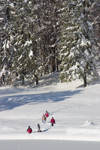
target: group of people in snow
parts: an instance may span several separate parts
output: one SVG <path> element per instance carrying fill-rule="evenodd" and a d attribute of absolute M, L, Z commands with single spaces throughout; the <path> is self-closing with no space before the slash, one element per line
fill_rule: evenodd
<path fill-rule="evenodd" d="M 48 118 L 49 116 L 49 112 L 47 110 L 44 115 L 43 113 L 42 120 L 43 121 L 41 122 L 46 123 L 47 116 Z M 55 123 L 55 119 L 52 117 L 50 121 L 52 127 Z M 27 131 L 28 133 L 32 133 L 32 129 L 29 125 Z M 36 132 L 42 132 L 40 129 L 40 124 L 37 124 L 38 131 Z"/>
<path fill-rule="evenodd" d="M 45 123 L 47 118 L 48 116 L 49 118 L 49 112 L 47 110 L 45 114 L 43 114 L 42 118 L 42 122 Z M 55 119 L 52 117 L 50 121 L 51 125 L 53 126 L 55 123 Z"/>
<path fill-rule="evenodd" d="M 49 118 L 49 112 L 47 110 L 44 115 L 43 113 L 42 120 L 42 122 L 45 123 L 47 118 L 48 116 Z"/>

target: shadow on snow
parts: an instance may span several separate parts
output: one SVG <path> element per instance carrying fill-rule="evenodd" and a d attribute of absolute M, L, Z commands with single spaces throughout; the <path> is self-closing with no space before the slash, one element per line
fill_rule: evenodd
<path fill-rule="evenodd" d="M 0 111 L 2 111 L 11 109 L 27 104 L 31 104 L 31 106 L 33 102 L 33 105 L 35 105 L 39 103 L 43 103 L 46 102 L 50 103 L 52 102 L 65 101 L 63 100 L 71 98 L 74 95 L 82 91 L 83 90 L 74 90 L 76 91 L 71 91 L 57 92 L 53 92 L 38 94 L 32 94 L 20 95 L 6 96 L 0 97 Z"/>
<path fill-rule="evenodd" d="M 49 130 L 51 128 L 48 128 L 44 130 L 41 132 L 45 132 Z"/>

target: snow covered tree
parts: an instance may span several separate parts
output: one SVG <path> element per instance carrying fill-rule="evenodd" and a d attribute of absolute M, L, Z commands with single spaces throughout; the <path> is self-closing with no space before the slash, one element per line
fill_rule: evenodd
<path fill-rule="evenodd" d="M 11 84 L 11 63 L 13 58 L 12 57 L 12 49 L 10 41 L 11 26 L 10 21 L 10 10 L 9 3 L 6 1 L 2 0 L 0 3 L 1 3 L 1 7 L 0 14 L 2 17 L 0 32 L 1 33 L 0 36 L 0 57 L 1 55 L 0 60 L 0 62 L 1 80 L 3 84 Z"/>
<path fill-rule="evenodd" d="M 100 0 L 93 0 L 92 4 L 91 15 L 92 16 L 91 19 L 93 22 L 93 26 L 96 38 L 97 38 L 99 44 L 100 42 Z M 100 48 L 99 49 L 99 60 L 100 58 Z M 98 45 L 100 46 L 100 44 Z"/>
<path fill-rule="evenodd" d="M 57 45 L 58 45 L 60 29 L 60 25 L 59 10 L 61 6 L 61 0 L 53 0 L 55 1 L 47 0 L 16 0 L 14 1 L 10 0 L 6 0 L 8 1 L 3 1 L 4 6 L 3 13 L 6 14 L 4 21 L 4 26 L 2 26 L 3 31 L 2 29 L 3 36 L 1 46 L 2 51 L 2 55 L 1 59 L 7 61 L 6 65 L 9 66 L 9 69 L 12 74 L 15 73 L 19 74 L 22 80 L 23 85 L 24 83 L 24 79 L 26 76 L 31 78 L 35 78 L 37 82 L 39 72 L 43 73 L 47 73 L 55 71 L 58 64 L 58 60 L 59 52 Z M 5 66 L 5 61 L 2 61 L 2 64 L 1 69 L 2 71 L 4 64 Z M 2 57 L 5 56 L 5 59 Z M 7 68 L 8 70 L 8 67 L 4 67 Z"/>
<path fill-rule="evenodd" d="M 58 37 L 60 30 L 59 32 L 60 25 L 59 16 L 59 12 L 58 12 L 61 6 L 61 1 L 59 0 L 53 0 L 55 1 L 47 0 L 40 0 L 42 1 L 37 1 L 37 10 L 36 12 L 37 16 L 36 20 L 37 24 L 37 33 L 39 37 L 38 44 L 38 46 L 41 58 L 41 66 L 44 73 L 54 72 L 56 70 L 56 66 L 58 57 L 58 50 L 57 45 Z"/>
<path fill-rule="evenodd" d="M 96 37 L 95 39 L 93 30 L 92 26 L 92 23 L 90 18 L 91 4 L 89 0 L 82 0 L 76 1 L 77 0 L 72 0 L 70 1 L 65 1 L 65 6 L 63 14 L 64 22 L 64 28 L 62 32 L 62 39 L 60 44 L 61 46 L 61 61 L 62 59 L 61 67 L 61 71 L 60 78 L 62 82 L 67 82 L 78 79 L 83 79 L 84 83 L 84 88 L 87 84 L 87 80 L 89 79 L 90 80 L 93 78 L 97 78 L 98 75 L 96 69 L 95 56 L 97 56 L 97 49 L 96 51 L 97 44 Z"/>
<path fill-rule="evenodd" d="M 10 35 L 12 38 L 11 42 L 13 46 L 13 48 L 14 54 L 13 52 L 14 57 L 12 65 L 12 69 L 14 73 L 15 72 L 19 75 L 23 85 L 24 83 L 24 78 L 26 77 L 31 80 L 33 80 L 35 77 L 37 80 L 37 72 L 39 64 L 38 63 L 38 59 L 37 42 L 37 38 L 36 34 L 34 30 L 35 27 L 34 26 L 35 22 L 33 17 L 34 15 L 34 5 L 35 1 L 31 1 L 25 0 L 27 1 L 17 0 L 12 3 L 8 4 L 12 7 L 12 11 L 10 12 L 11 24 L 11 33 Z"/>

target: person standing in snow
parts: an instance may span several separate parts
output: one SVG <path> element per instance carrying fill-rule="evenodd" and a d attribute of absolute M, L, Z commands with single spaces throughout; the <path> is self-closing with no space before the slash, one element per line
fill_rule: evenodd
<path fill-rule="evenodd" d="M 40 129 L 40 125 L 38 124 L 37 123 L 38 132 L 42 132 Z"/>
<path fill-rule="evenodd" d="M 44 124 L 46 122 L 46 118 L 45 114 L 43 114 L 42 121 Z"/>
<path fill-rule="evenodd" d="M 28 133 L 32 133 L 32 130 L 29 125 L 27 131 Z"/>
<path fill-rule="evenodd" d="M 52 127 L 55 123 L 55 120 L 52 116 L 51 122 L 50 120 L 51 124 Z"/>
<path fill-rule="evenodd" d="M 49 117 L 49 113 L 50 112 L 46 111 L 45 116 L 48 117 Z"/>

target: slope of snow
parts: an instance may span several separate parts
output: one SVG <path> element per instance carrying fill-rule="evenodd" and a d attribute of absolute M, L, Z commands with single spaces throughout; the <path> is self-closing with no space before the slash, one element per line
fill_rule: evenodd
<path fill-rule="evenodd" d="M 100 141 L 100 91 L 99 93 L 100 85 L 99 81 L 95 85 L 90 85 L 85 88 L 82 87 L 82 82 L 78 80 L 74 82 L 70 83 L 60 83 L 57 77 L 59 73 L 55 73 L 45 77 L 46 81 L 44 83 L 43 78 L 39 85 L 39 86 L 34 88 L 22 87 L 17 88 L 11 87 L 0 87 L 0 140 L 23 139 L 32 139 L 65 140 L 71 140 L 92 141 Z M 51 114 L 47 119 L 45 124 L 42 123 L 42 116 L 46 110 Z M 29 124 L 33 130 L 33 134 L 28 134 L 26 131 Z M 50 121 L 52 116 L 56 119 L 56 123 L 52 128 Z M 39 123 L 43 132 L 39 133 L 35 131 L 37 131 L 37 123 Z"/>
<path fill-rule="evenodd" d="M 62 150 L 60 149 L 64 150 L 68 149 L 69 150 L 99 150 L 100 148 L 100 142 L 88 141 L 75 141 L 59 140 L 0 140 L 0 149 L 3 150 L 42 150 L 40 149 L 47 150 Z"/>

